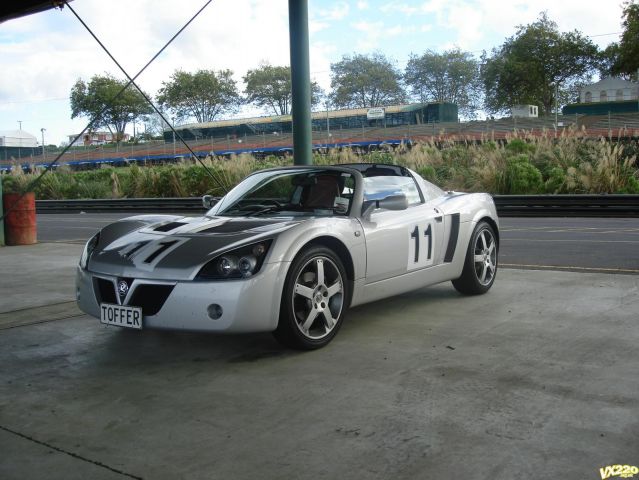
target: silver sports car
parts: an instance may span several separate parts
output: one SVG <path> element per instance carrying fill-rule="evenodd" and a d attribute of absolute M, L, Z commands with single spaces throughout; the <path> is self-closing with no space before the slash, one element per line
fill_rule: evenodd
<path fill-rule="evenodd" d="M 209 210 L 203 217 L 160 215 L 133 216 L 106 226 L 86 243 L 77 271 L 77 299 L 79 308 L 108 325 L 141 329 L 151 328 L 211 332 L 245 332 L 272 331 L 279 341 L 294 348 L 312 349 L 324 346 L 335 336 L 343 321 L 347 308 L 449 280 L 461 294 L 486 293 L 495 281 L 499 241 L 497 213 L 490 194 L 445 192 L 405 167 L 380 164 L 351 164 L 336 166 L 298 166 L 261 170 L 247 177 L 214 205 L 210 196 L 203 199 Z"/>

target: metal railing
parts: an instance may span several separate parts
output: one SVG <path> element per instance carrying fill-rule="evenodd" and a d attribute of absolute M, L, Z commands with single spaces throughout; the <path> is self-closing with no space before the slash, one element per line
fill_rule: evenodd
<path fill-rule="evenodd" d="M 494 195 L 494 199 L 499 215 L 505 217 L 532 216 L 542 217 L 553 216 L 578 217 L 639 217 L 639 195 L 601 194 L 603 195 Z M 188 198 L 150 198 L 130 199 L 42 200 L 36 201 L 37 213 L 73 213 L 82 212 L 91 213 L 201 213 L 205 211 L 200 197 L 190 197 Z"/>
<path fill-rule="evenodd" d="M 611 194 L 585 194 L 583 195 L 497 195 L 493 197 L 500 216 L 536 216 L 540 217 L 551 216 L 580 217 L 639 217 L 639 195 Z"/>

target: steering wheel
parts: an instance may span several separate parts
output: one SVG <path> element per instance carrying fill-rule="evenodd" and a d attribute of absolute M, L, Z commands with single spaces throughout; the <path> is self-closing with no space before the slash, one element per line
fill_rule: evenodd
<path fill-rule="evenodd" d="M 268 210 L 274 206 L 278 208 L 282 208 L 285 204 L 282 203 L 274 199 L 265 199 L 260 203 L 256 203 L 244 205 L 239 208 L 240 211 L 255 211 Z"/>

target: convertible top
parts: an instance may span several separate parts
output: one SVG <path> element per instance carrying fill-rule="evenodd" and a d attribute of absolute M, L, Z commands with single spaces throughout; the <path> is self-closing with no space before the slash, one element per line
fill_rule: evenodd
<path fill-rule="evenodd" d="M 410 173 L 406 167 L 388 164 L 368 163 L 352 163 L 350 164 L 343 164 L 333 165 L 336 166 L 350 168 L 357 170 L 365 177 L 386 176 L 396 176 L 411 177 Z"/>

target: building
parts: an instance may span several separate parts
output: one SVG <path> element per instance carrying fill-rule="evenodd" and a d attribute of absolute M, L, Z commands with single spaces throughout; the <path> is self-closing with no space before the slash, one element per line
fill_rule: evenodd
<path fill-rule="evenodd" d="M 312 112 L 312 127 L 314 131 L 330 130 L 351 129 L 366 127 L 388 127 L 417 124 L 448 122 L 458 122 L 458 108 L 456 104 L 446 103 L 431 103 L 427 104 L 417 103 L 416 104 L 396 105 L 383 107 L 321 111 Z M 204 123 L 183 125 L 175 128 L 185 140 L 194 140 L 206 138 L 227 136 L 231 138 L 254 135 L 288 133 L 292 131 L 292 115 L 280 115 L 215 121 Z M 171 129 L 164 131 L 165 141 L 170 142 L 174 138 Z"/>
<path fill-rule="evenodd" d="M 38 146 L 38 142 L 35 136 L 23 130 L 11 130 L 9 131 L 0 131 L 0 147 L 21 147 L 34 148 Z"/>
<path fill-rule="evenodd" d="M 579 103 L 570 104 L 563 107 L 562 112 L 565 115 L 577 114 L 600 115 L 623 113 L 639 112 L 639 84 L 634 82 L 628 81 L 618 78 L 607 77 L 593 84 L 584 86 L 580 88 L 580 96 Z"/>
<path fill-rule="evenodd" d="M 593 84 L 585 86 L 580 89 L 580 103 L 593 103 L 618 102 L 632 100 L 638 100 L 638 84 L 633 82 L 617 78 L 607 77 Z"/>
<path fill-rule="evenodd" d="M 516 105 L 511 108 L 511 115 L 514 119 L 515 117 L 519 118 L 538 118 L 538 106 L 534 105 Z"/>
<path fill-rule="evenodd" d="M 19 160 L 37 156 L 42 154 L 42 149 L 38 144 L 37 138 L 33 135 L 23 130 L 12 130 L 8 131 L 0 131 L 0 160 L 8 161 Z"/>
<path fill-rule="evenodd" d="M 104 131 L 102 132 L 85 132 L 77 141 L 72 144 L 72 146 L 84 146 L 101 145 L 109 143 L 115 143 L 115 134 L 108 131 Z M 124 133 L 121 141 L 129 141 L 131 135 Z M 73 142 L 77 135 L 78 134 L 68 135 L 69 143 Z"/>

